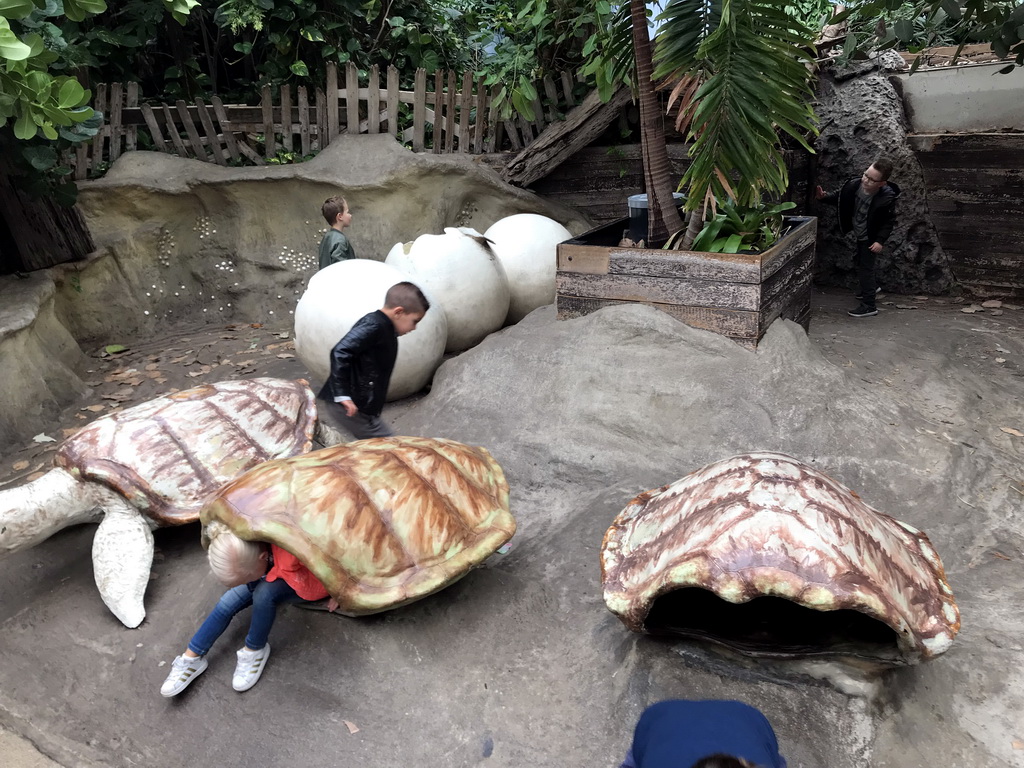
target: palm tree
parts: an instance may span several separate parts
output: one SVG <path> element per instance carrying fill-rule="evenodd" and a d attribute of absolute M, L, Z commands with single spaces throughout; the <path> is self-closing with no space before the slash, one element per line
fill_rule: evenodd
<path fill-rule="evenodd" d="M 810 69 L 812 33 L 784 10 L 786 3 L 775 0 L 669 0 L 661 17 L 664 21 L 655 41 L 652 57 L 644 0 L 630 0 L 629 10 L 636 69 L 635 85 L 640 106 L 644 169 L 649 205 L 649 244 L 664 242 L 666 234 L 682 228 L 671 195 L 671 176 L 655 91 L 655 80 L 674 84 L 669 103 L 680 102 L 677 127 L 692 142 L 689 152 L 690 162 L 679 188 L 687 193 L 686 210 L 695 212 L 682 247 L 689 247 L 701 226 L 705 212 L 719 201 L 731 198 L 740 206 L 756 206 L 765 194 L 781 194 L 787 189 L 788 177 L 781 150 L 780 130 L 810 150 L 804 136 L 815 132 Z"/>

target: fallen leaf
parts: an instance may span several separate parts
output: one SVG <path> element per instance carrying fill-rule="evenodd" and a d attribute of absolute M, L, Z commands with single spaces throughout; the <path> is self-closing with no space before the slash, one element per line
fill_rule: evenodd
<path fill-rule="evenodd" d="M 112 344 L 104 347 L 104 352 L 110 355 L 116 354 L 127 351 L 129 348 L 126 346 L 118 344 Z"/>
<path fill-rule="evenodd" d="M 14 471 L 21 471 L 28 468 L 30 462 L 26 461 L 19 461 L 14 463 L 12 467 Z"/>
<path fill-rule="evenodd" d="M 896 308 L 898 309 L 911 310 L 915 310 L 919 308 L 914 305 L 896 304 Z"/>
<path fill-rule="evenodd" d="M 151 363 L 147 365 L 146 364 L 145 369 L 147 371 L 154 371 L 158 370 L 159 366 L 157 363 Z"/>
<path fill-rule="evenodd" d="M 79 419 L 84 420 L 87 418 L 84 414 L 79 413 L 75 413 L 75 417 Z"/>
<path fill-rule="evenodd" d="M 965 313 L 972 314 L 980 311 L 980 307 L 976 305 L 972 305 L 967 307 L 961 308 L 960 312 Z"/>
<path fill-rule="evenodd" d="M 994 309 L 996 310 L 992 310 L 991 314 L 994 316 L 1000 316 L 1003 314 L 1003 310 L 999 309 Z"/>
<path fill-rule="evenodd" d="M 1006 359 L 1005 358 L 997 357 L 996 359 L 995 357 L 995 362 L 1000 363 L 1005 363 L 1006 361 Z"/>
<path fill-rule="evenodd" d="M 1014 740 L 1011 744 L 1013 749 L 1018 750 L 1024 750 L 1024 741 Z"/>
<path fill-rule="evenodd" d="M 189 352 L 184 356 L 177 357 L 171 360 L 170 359 L 170 363 L 175 364 L 179 364 L 186 360 L 189 353 L 191 353 L 190 349 Z"/>
<path fill-rule="evenodd" d="M 992 556 L 1002 560 L 1009 561 L 1013 559 L 1008 556 L 998 551 L 991 552 Z"/>
<path fill-rule="evenodd" d="M 66 439 L 72 436 L 78 432 L 80 428 L 66 428 L 62 430 L 62 436 Z"/>
<path fill-rule="evenodd" d="M 290 333 L 288 332 L 282 332 L 277 334 L 276 333 L 277 338 L 286 339 L 290 338 Z"/>
<path fill-rule="evenodd" d="M 1003 309 L 1012 310 L 1017 310 L 1021 309 L 1021 306 L 1013 304 L 1003 304 Z"/>
<path fill-rule="evenodd" d="M 295 355 L 291 353 L 280 353 L 275 356 L 278 358 L 284 359 L 293 358 L 295 357 Z"/>
<path fill-rule="evenodd" d="M 982 302 L 981 306 L 987 308 L 998 308 L 1002 307 L 1002 300 L 988 300 L 983 302 Z"/>
<path fill-rule="evenodd" d="M 47 473 L 40 471 L 29 475 L 25 478 L 27 482 L 33 482 L 38 479 L 42 477 Z"/>
<path fill-rule="evenodd" d="M 234 362 L 229 359 L 225 358 L 220 360 L 219 364 L 222 365 L 234 365 Z"/>
<path fill-rule="evenodd" d="M 241 361 L 235 364 L 239 367 L 245 367 L 253 365 L 256 361 L 253 359 Z"/>
<path fill-rule="evenodd" d="M 1024 433 L 1016 429 L 1007 427 L 1002 427 L 1000 430 L 1008 434 L 1020 437 L 1024 437 Z"/>
<path fill-rule="evenodd" d="M 198 377 L 204 375 L 209 371 L 205 371 L 199 370 L 201 371 L 192 371 L 187 373 L 187 376 L 192 377 Z"/>
<path fill-rule="evenodd" d="M 126 388 L 110 394 L 106 394 L 102 396 L 103 399 L 110 400 L 117 402 L 123 402 L 132 398 L 135 394 L 133 390 L 129 388 Z"/>
<path fill-rule="evenodd" d="M 167 382 L 167 378 L 163 377 L 161 377 L 154 380 L 158 383 L 163 384 Z"/>
<path fill-rule="evenodd" d="M 350 734 L 355 734 L 361 730 L 352 722 L 344 719 L 344 723 L 348 729 Z"/>
<path fill-rule="evenodd" d="M 278 343 L 273 343 L 265 346 L 264 349 L 267 351 L 272 351 L 279 348 L 286 348 L 288 349 L 293 348 L 294 345 L 290 342 L 282 342 Z"/>
<path fill-rule="evenodd" d="M 262 328 L 264 324 L 260 323 L 250 323 L 249 326 L 251 328 Z"/>
<path fill-rule="evenodd" d="M 44 433 L 40 433 L 33 437 L 33 441 L 37 443 L 44 443 L 55 442 L 55 439 L 49 436 Z"/>
<path fill-rule="evenodd" d="M 82 410 L 87 410 L 93 412 L 99 412 L 104 410 L 106 406 L 102 404 L 95 404 L 84 407 Z"/>
<path fill-rule="evenodd" d="M 147 374 L 150 379 L 154 379 L 159 380 L 163 376 L 163 372 L 159 371 L 152 371 Z"/>

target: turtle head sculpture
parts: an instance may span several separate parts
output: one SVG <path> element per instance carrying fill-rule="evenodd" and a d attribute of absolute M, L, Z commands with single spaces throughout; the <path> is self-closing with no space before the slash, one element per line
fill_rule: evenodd
<path fill-rule="evenodd" d="M 143 598 L 150 574 L 154 545 L 151 528 L 196 522 L 205 497 L 226 482 L 261 462 L 310 451 L 316 420 L 315 397 L 306 382 L 267 378 L 219 382 L 167 395 L 94 421 L 62 443 L 55 457 L 55 468 L 33 482 L 0 493 L 0 557 L 31 547 L 69 525 L 100 520 L 92 550 L 95 580 L 104 603 L 127 627 L 138 627 L 145 615 Z"/>
<path fill-rule="evenodd" d="M 244 540 L 270 542 L 295 555 L 316 577 L 339 603 L 339 612 L 351 616 L 366 615 L 392 609 L 430 595 L 462 577 L 512 537 L 517 526 L 509 510 L 509 489 L 502 470 L 486 450 L 443 439 L 392 437 L 358 441 L 260 465 L 221 488 L 203 507 L 204 542 L 227 530 Z"/>
<path fill-rule="evenodd" d="M 765 452 L 741 455 L 709 465 L 665 487 L 639 495 L 618 516 L 606 533 L 602 548 L 602 581 L 606 605 L 632 630 L 710 640 L 750 655 L 782 658 L 826 655 L 864 658 L 885 664 L 915 663 L 946 651 L 960 628 L 959 613 L 940 560 L 925 534 L 868 506 L 856 494 L 814 468 L 785 455 Z"/>

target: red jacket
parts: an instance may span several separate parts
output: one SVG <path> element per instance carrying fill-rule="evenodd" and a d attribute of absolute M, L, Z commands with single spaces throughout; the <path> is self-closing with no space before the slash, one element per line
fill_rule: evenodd
<path fill-rule="evenodd" d="M 319 581 L 295 556 L 275 545 L 271 544 L 274 565 L 266 575 L 266 581 L 271 582 L 280 578 L 293 588 L 297 595 L 304 600 L 314 601 L 328 597 L 328 591 Z"/>

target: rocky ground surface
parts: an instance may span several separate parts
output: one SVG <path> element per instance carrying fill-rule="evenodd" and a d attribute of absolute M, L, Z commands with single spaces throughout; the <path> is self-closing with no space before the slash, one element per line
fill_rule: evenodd
<path fill-rule="evenodd" d="M 487 446 L 507 471 L 520 528 L 511 550 L 436 597 L 376 618 L 353 620 L 287 609 L 274 629 L 275 655 L 260 686 L 240 698 L 227 682 L 243 629 L 234 626 L 211 656 L 211 669 L 179 699 L 165 702 L 156 692 L 169 663 L 218 594 L 199 549 L 197 527 L 159 531 L 145 624 L 126 631 L 105 610 L 93 586 L 88 552 L 94 526 L 80 526 L 0 563 L 0 728 L 0 748 L 22 766 L 178 765 L 186 763 L 411 766 L 613 765 L 628 742 L 632 724 L 645 703 L 669 696 L 743 698 L 768 713 L 792 766 L 1024 766 L 1021 597 L 1024 580 L 1024 309 L 921 296 L 881 296 L 879 317 L 849 319 L 850 297 L 831 291 L 817 294 L 809 342 L 792 326 L 777 326 L 757 355 L 642 308 L 617 308 L 562 324 L 545 308 L 442 366 L 431 394 L 394 404 L 385 413 L 402 432 L 447 437 Z M 813 461 L 874 505 L 927 531 L 943 557 L 965 624 L 951 652 L 931 663 L 887 675 L 880 686 L 844 685 L 842 671 L 742 664 L 685 644 L 632 636 L 602 606 L 596 553 L 609 522 L 636 492 L 670 482 L 709 461 L 756 448 L 779 450 Z M 46 470 L 59 441 L 96 416 L 206 381 L 253 375 L 303 376 L 287 327 L 236 325 L 180 328 L 159 339 L 105 339 L 82 374 L 93 392 L 25 445 L 0 446 L 0 487 L 23 482 Z"/>

